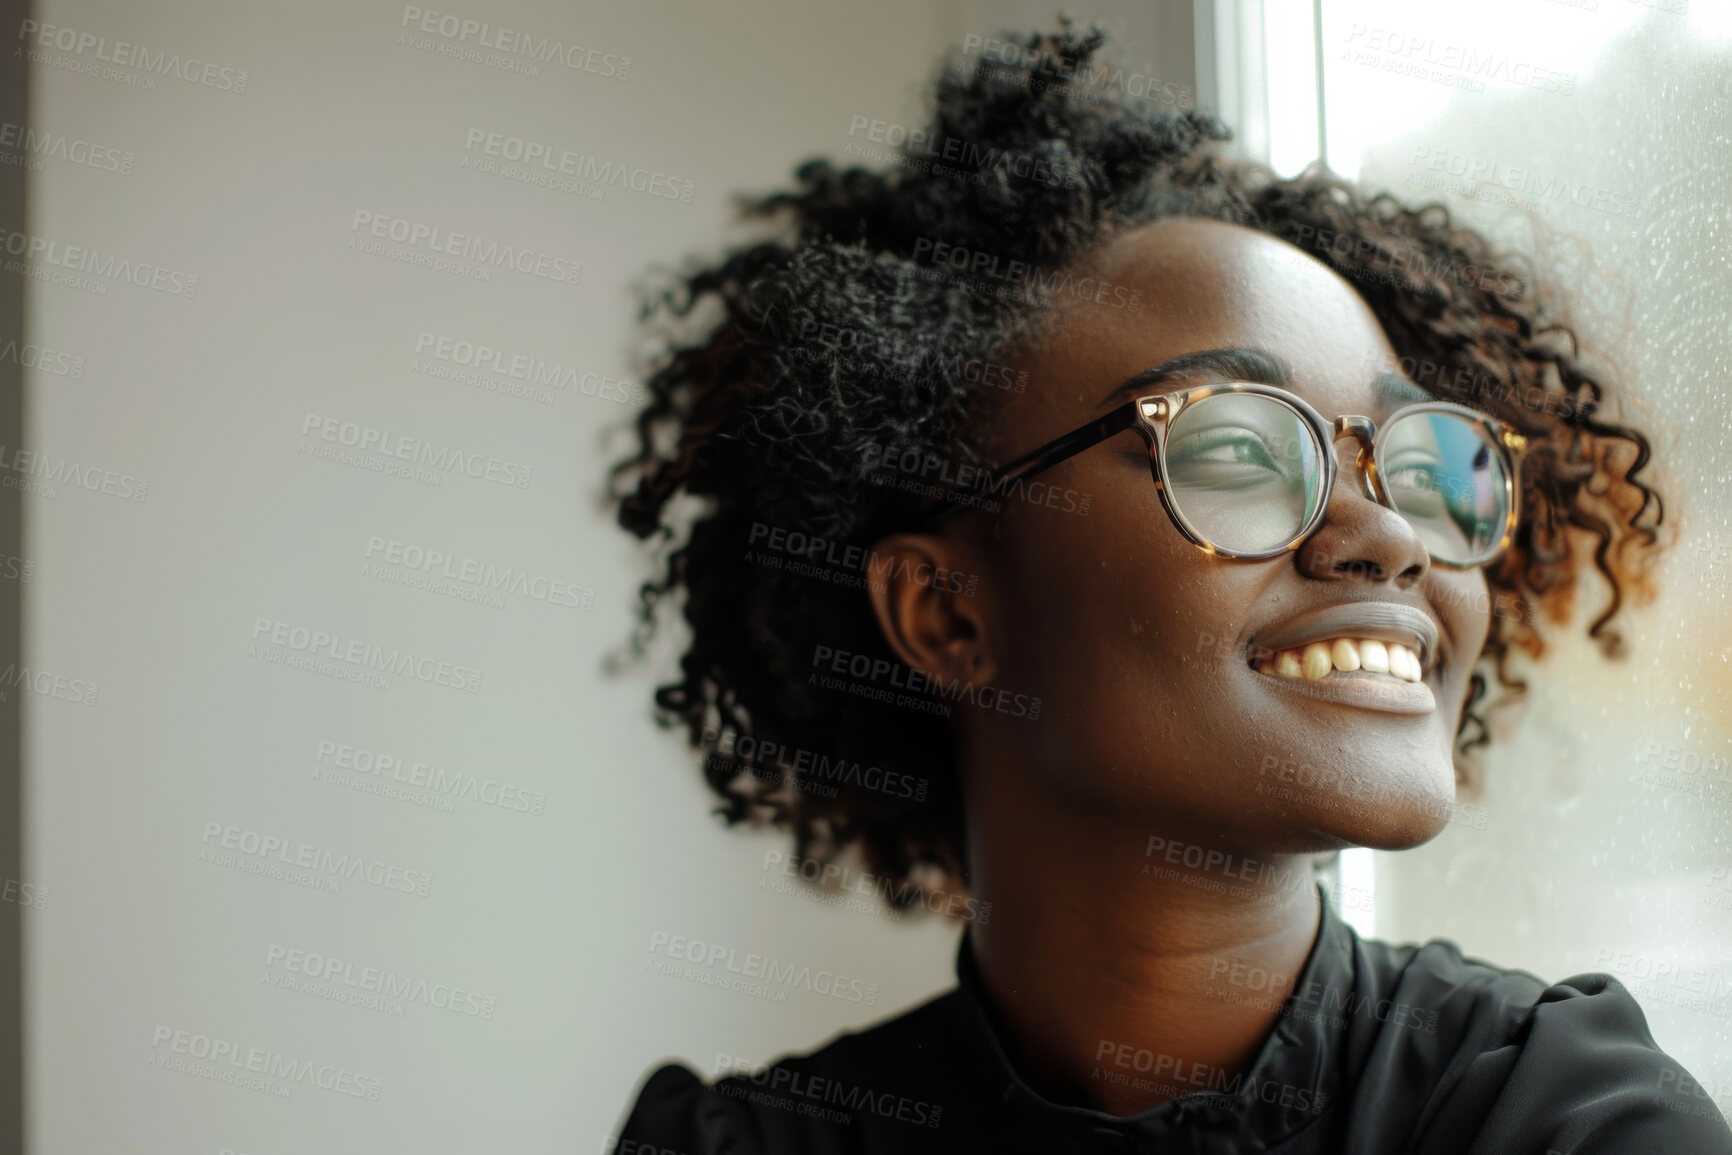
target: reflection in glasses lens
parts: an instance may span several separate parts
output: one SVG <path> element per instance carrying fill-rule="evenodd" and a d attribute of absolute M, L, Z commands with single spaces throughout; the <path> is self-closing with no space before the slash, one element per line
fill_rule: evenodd
<path fill-rule="evenodd" d="M 1383 436 L 1377 463 L 1393 504 L 1436 559 L 1451 564 L 1466 564 L 1488 557 L 1501 541 L 1508 513 L 1507 472 L 1485 429 L 1457 413 L 1423 412 L 1400 418 Z"/>
<path fill-rule="evenodd" d="M 1167 431 L 1165 454 L 1169 498 L 1192 529 L 1215 547 L 1237 553 L 1256 553 L 1278 549 L 1290 542 L 1311 519 L 1322 499 L 1323 451 L 1313 430 L 1297 411 L 1277 399 L 1263 395 L 1227 393 L 1209 396 L 1183 409 Z"/>

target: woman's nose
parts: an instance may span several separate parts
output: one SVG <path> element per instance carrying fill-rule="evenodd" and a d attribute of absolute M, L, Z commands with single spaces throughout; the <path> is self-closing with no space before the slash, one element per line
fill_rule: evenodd
<path fill-rule="evenodd" d="M 1369 462 L 1371 450 L 1369 424 L 1357 424 L 1364 419 L 1345 418 L 1338 422 L 1333 447 L 1337 462 L 1337 476 L 1321 522 L 1297 552 L 1295 562 L 1305 575 L 1321 580 L 1392 581 L 1404 589 L 1420 581 L 1429 572 L 1430 556 L 1421 539 L 1399 514 L 1367 495 L 1361 460 Z"/>

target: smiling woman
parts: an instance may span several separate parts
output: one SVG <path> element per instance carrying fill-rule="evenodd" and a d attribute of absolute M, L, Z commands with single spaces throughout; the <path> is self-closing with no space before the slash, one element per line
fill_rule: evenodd
<path fill-rule="evenodd" d="M 624 1128 L 620 1151 L 1276 1150 L 1294 1153 L 1732 1152 L 1732 1134 L 1650 1036 L 1637 1003 L 1604 974 L 1546 981 L 1467 958 L 1445 940 L 1401 948 L 1357 937 L 1315 884 L 1315 861 L 1344 847 L 1411 848 L 1437 835 L 1473 765 L 1491 685 L 1517 692 L 1506 659 L 1545 651 L 1535 607 L 1567 625 L 1580 567 L 1592 564 L 1612 591 L 1589 630 L 1615 656 L 1614 617 L 1655 551 L 1661 501 L 1642 479 L 1648 441 L 1617 419 L 1613 390 L 1579 359 L 1560 307 L 1439 208 L 1411 210 L 1314 172 L 1289 181 L 1224 156 L 1219 124 L 1076 87 L 1101 38 L 1068 30 L 1025 40 L 1022 68 L 950 66 L 922 141 L 966 140 L 980 163 L 963 181 L 907 163 L 883 174 L 808 162 L 795 189 L 755 201 L 755 212 L 785 229 L 668 289 L 669 345 L 639 422 L 642 449 L 618 468 L 621 525 L 677 541 L 644 596 L 643 629 L 677 596 L 692 634 L 679 678 L 656 698 L 706 751 L 705 774 L 731 820 L 765 816 L 790 827 L 802 863 L 860 852 L 899 905 L 967 895 L 955 991 L 813 1052 L 706 1084 L 677 1064 L 649 1078 Z M 802 770 L 766 781 L 741 749 L 816 749 L 932 783 L 915 799 L 845 782 L 830 795 L 801 789 Z M 866 557 L 864 590 L 759 547 L 780 533 Z M 1026 391 L 983 385 L 978 364 L 1002 366 Z M 1446 367 L 1421 384 L 1388 371 L 1406 362 Z M 679 496 L 701 499 L 696 520 L 681 521 Z"/>

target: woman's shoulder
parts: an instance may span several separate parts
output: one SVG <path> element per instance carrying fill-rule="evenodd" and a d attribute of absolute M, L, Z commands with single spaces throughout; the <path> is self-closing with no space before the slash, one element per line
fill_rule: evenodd
<path fill-rule="evenodd" d="M 1465 1150 L 1491 1152 L 1549 1149 L 1579 1155 L 1631 1151 L 1732 1155 L 1732 1133 L 1703 1084 L 1655 1042 L 1640 1004 L 1612 975 L 1588 971 L 1551 983 L 1531 973 L 1464 955 L 1454 941 L 1435 939 L 1421 946 L 1394 946 L 1373 940 L 1360 941 L 1360 960 L 1377 975 L 1372 984 L 1382 995 L 1374 1014 L 1403 1028 L 1379 1031 L 1370 1057 L 1386 1070 L 1427 1068 L 1438 1081 L 1426 1112 L 1435 1130 L 1451 1132 Z"/>
<path fill-rule="evenodd" d="M 1585 972 L 1551 982 L 1531 972 L 1467 955 L 1451 939 L 1435 938 L 1423 944 L 1396 945 L 1373 939 L 1356 939 L 1356 986 L 1379 999 L 1372 1013 L 1397 1025 L 1412 1025 L 1425 1035 L 1443 1037 L 1454 1049 L 1479 1046 L 1526 1045 L 1535 1030 L 1547 1031 L 1554 1022 L 1596 1027 L 1596 1035 L 1615 1035 L 1657 1051 L 1638 1002 L 1617 978 L 1601 972 Z"/>
<path fill-rule="evenodd" d="M 845 1137 L 886 1124 L 935 1128 L 942 1117 L 942 1106 L 928 1101 L 927 1090 L 953 1060 L 946 1044 L 954 1036 L 959 994 L 953 990 L 865 1029 L 843 1032 L 814 1051 L 786 1056 L 767 1066 L 750 1066 L 729 1056 L 716 1056 L 717 1080 L 708 1082 L 684 1063 L 667 1063 L 654 1070 L 642 1084 L 620 1134 L 616 1155 L 656 1155 L 669 1149 L 687 1155 L 725 1152 L 734 1155 L 799 1149 L 827 1152 L 857 1149 Z"/>
<path fill-rule="evenodd" d="M 1504 1040 L 1554 986 L 1535 974 L 1465 954 L 1453 940 L 1436 937 L 1422 944 L 1397 944 L 1354 936 L 1353 986 L 1362 1000 L 1376 996 L 1375 1006 L 1355 1008 L 1391 1026 L 1412 1028 L 1412 1034 L 1443 1038 L 1458 1047 Z M 1604 991 L 1603 976 L 1577 976 L 1588 981 L 1574 992 L 1590 997 Z"/>

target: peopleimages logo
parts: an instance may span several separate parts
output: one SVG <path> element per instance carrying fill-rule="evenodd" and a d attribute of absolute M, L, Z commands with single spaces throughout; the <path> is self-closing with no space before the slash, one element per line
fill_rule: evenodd
<path fill-rule="evenodd" d="M 59 159 L 74 164 L 127 175 L 131 173 L 135 162 L 134 153 L 82 139 L 68 137 L 50 130 L 40 130 L 18 123 L 6 121 L 0 123 L 0 147 L 19 150 L 22 154 L 39 158 Z"/>
<path fill-rule="evenodd" d="M 817 644 L 814 649 L 811 665 L 816 672 L 809 675 L 809 683 L 826 689 L 848 692 L 884 703 L 910 707 L 948 717 L 949 709 L 942 701 L 965 702 L 980 709 L 1037 721 L 1043 704 L 1043 697 L 1013 692 L 984 684 L 929 675 L 897 662 Z M 853 683 L 843 681 L 846 676 L 861 680 Z"/>
<path fill-rule="evenodd" d="M 25 267 L 62 269 L 103 279 L 96 282 L 106 292 L 102 281 L 125 281 L 136 286 L 190 299 L 197 296 L 199 279 L 197 275 L 150 262 L 138 261 L 47 237 L 15 230 L 0 230 L 0 250 L 9 256 L 18 257 Z"/>
<path fill-rule="evenodd" d="M 1353 22 L 1341 59 L 1477 92 L 1483 90 L 1484 82 L 1505 83 L 1565 96 L 1575 93 L 1576 75 L 1467 43 L 1439 42 L 1432 36 Z"/>
<path fill-rule="evenodd" d="M 1556 390 L 1529 382 L 1513 381 L 1497 377 L 1476 366 L 1445 364 L 1436 360 L 1408 355 L 1397 357 L 1371 352 L 1362 361 L 1369 370 L 1398 375 L 1432 392 L 1446 394 L 1448 398 L 1470 402 L 1474 399 L 1551 414 L 1568 420 L 1581 412 L 1590 412 L 1595 403 L 1591 401 L 1580 403 L 1560 385 Z"/>
<path fill-rule="evenodd" d="M 379 995 L 386 999 L 413 1002 L 463 1015 L 492 1020 L 495 1012 L 497 998 L 446 983 L 431 983 L 426 979 L 374 966 L 362 966 L 340 958 L 272 943 L 267 948 L 265 964 L 267 971 L 277 970 L 309 980 L 308 985 L 296 985 L 292 988 L 337 1001 L 352 1001 L 346 996 L 351 992 Z M 335 990 L 320 989 L 327 986 Z"/>
<path fill-rule="evenodd" d="M 773 1106 L 809 1118 L 848 1125 L 852 1119 L 851 1112 L 865 1111 L 877 1116 L 932 1128 L 940 1127 L 943 1111 L 941 1105 L 843 1082 L 828 1077 L 805 1075 L 786 1066 L 770 1067 L 747 1059 L 718 1054 L 713 1073 L 720 1079 L 715 1090 L 763 1106 Z M 766 1091 L 751 1092 L 737 1083 L 745 1081 Z M 643 1155 L 660 1155 L 647 1148 L 639 1148 Z"/>
<path fill-rule="evenodd" d="M 91 59 L 164 77 L 171 76 L 192 84 L 240 94 L 246 91 L 248 72 L 162 51 L 153 51 L 143 46 L 119 40 L 111 42 L 105 37 L 61 25 L 49 24 L 26 18 L 21 21 L 17 39 L 21 41 L 34 41 L 37 46 Z"/>
<path fill-rule="evenodd" d="M 1641 202 L 1636 196 L 1548 175 L 1543 176 L 1528 168 L 1461 153 L 1442 147 L 1415 145 L 1408 163 L 1410 168 L 1423 169 L 1458 181 L 1463 192 L 1470 191 L 1482 182 L 1495 182 L 1496 187 L 1541 204 L 1563 200 L 1578 207 L 1634 218 L 1640 215 Z"/>
<path fill-rule="evenodd" d="M 327 885 L 313 887 L 330 891 L 340 890 L 340 880 L 359 878 L 371 885 L 422 897 L 428 896 L 433 876 L 426 873 L 305 842 L 291 842 L 283 837 L 215 821 L 206 821 L 203 829 L 199 859 L 216 865 L 235 867 L 242 860 L 324 875 Z M 260 873 L 259 869 L 244 869 L 248 873 Z"/>
<path fill-rule="evenodd" d="M 366 238 L 387 239 L 403 247 L 411 254 L 426 258 L 449 257 L 471 266 L 503 267 L 550 281 L 577 285 L 581 277 L 583 263 L 566 257 L 508 244 L 404 218 L 356 208 L 352 217 L 351 232 Z"/>
<path fill-rule="evenodd" d="M 464 368 L 486 371 L 547 389 L 556 389 L 621 404 L 640 404 L 647 393 L 641 384 L 590 371 L 580 372 L 577 368 L 478 342 L 436 334 L 422 330 L 416 335 L 415 354 Z"/>
<path fill-rule="evenodd" d="M 142 502 L 148 498 L 149 480 L 92 465 L 84 465 L 31 450 L 0 445 L 0 474 L 18 474 L 30 480 L 22 482 L 10 476 L 0 476 L 0 487 L 30 490 L 32 486 L 49 498 L 56 495 L 55 485 L 73 486 L 126 500 Z"/>
<path fill-rule="evenodd" d="M 869 142 L 888 145 L 893 152 L 850 143 L 843 152 L 868 161 L 915 161 L 937 176 L 984 183 L 984 173 L 993 170 L 1048 186 L 1079 183 L 1076 177 L 1055 171 L 1047 159 L 1026 153 L 1015 153 L 954 136 L 936 137 L 921 129 L 855 114 L 851 116 L 849 134 L 851 138 L 863 132 Z M 946 166 L 935 161 L 952 162 Z"/>
<path fill-rule="evenodd" d="M 492 593 L 503 592 L 522 596 L 551 605 L 584 610 L 593 610 L 596 589 L 509 567 L 501 568 L 486 562 L 371 534 L 364 552 L 372 567 L 363 566 L 364 575 L 397 580 L 404 584 L 415 585 L 417 578 L 442 579 Z"/>
<path fill-rule="evenodd" d="M 964 36 L 963 55 L 978 54 L 982 60 L 1030 71 L 1026 85 L 1037 90 L 1047 86 L 1062 85 L 1073 90 L 1076 97 L 1094 100 L 1096 90 L 1103 88 L 1115 89 L 1131 99 L 1155 102 L 1173 107 L 1191 107 L 1195 97 L 1190 87 L 1134 71 L 1098 64 L 1077 65 L 1065 61 L 1051 51 L 1031 49 L 1020 44 L 971 33 Z"/>
<path fill-rule="evenodd" d="M 20 344 L 16 339 L 7 339 L 0 347 L 0 362 L 11 362 L 24 368 L 59 376 L 80 378 L 84 375 L 85 357 L 55 350 L 29 343 Z"/>
<path fill-rule="evenodd" d="M 21 688 L 27 689 L 37 694 L 82 705 L 95 706 L 100 684 L 83 679 L 39 669 L 32 671 L 30 667 L 13 662 L 0 671 L 0 702 L 8 701 L 11 690 Z"/>
<path fill-rule="evenodd" d="M 1263 1102 L 1314 1113 L 1324 1109 L 1327 1096 L 1323 1089 L 1249 1077 L 1246 1072 L 1234 1072 L 1202 1062 L 1102 1039 L 1097 1044 L 1096 1063 L 1107 1060 L 1122 1070 L 1148 1074 L 1152 1079 L 1165 1079 L 1177 1084 L 1230 1096 L 1247 1095 Z M 1126 1083 L 1131 1080 L 1114 1072 L 1107 1072 L 1108 1081 Z"/>
<path fill-rule="evenodd" d="M 929 498 L 945 497 L 956 504 L 981 508 L 990 514 L 1000 512 L 999 497 L 1088 517 L 1092 506 L 1092 494 L 1020 477 L 1007 480 L 990 467 L 967 462 L 956 462 L 922 449 L 871 444 L 866 447 L 862 464 L 873 484 L 892 485 L 901 491 Z"/>
<path fill-rule="evenodd" d="M 659 931 L 653 931 L 648 950 L 651 955 L 659 954 L 671 961 L 681 961 L 712 970 L 718 968 L 743 979 L 759 980 L 761 985 L 784 992 L 796 988 L 845 1001 L 874 1006 L 878 995 L 879 984 L 865 982 L 822 968 L 816 970 L 803 964 L 784 963 L 770 956 L 747 952 L 743 955 L 735 948 Z M 646 969 L 657 969 L 646 959 Z"/>
<path fill-rule="evenodd" d="M 424 682 L 475 693 L 480 691 L 483 671 L 424 657 L 396 648 L 388 650 L 368 642 L 265 617 L 257 617 L 253 626 L 252 639 L 312 657 L 322 657 L 363 670 L 407 675 Z M 249 648 L 249 656 L 259 656 L 256 645 Z"/>
<path fill-rule="evenodd" d="M 244 1047 L 238 1042 L 158 1024 L 153 1033 L 151 1065 L 198 1075 L 221 1082 L 254 1085 L 247 1076 L 279 1081 L 285 1097 L 296 1083 L 368 1100 L 377 1101 L 382 1094 L 382 1080 L 330 1064 L 318 1064 L 259 1047 Z M 175 1059 L 177 1055 L 201 1062 L 192 1063 Z"/>
<path fill-rule="evenodd" d="M 930 787 L 927 780 L 850 759 L 843 754 L 830 755 L 713 727 L 705 727 L 700 738 L 701 745 L 712 748 L 728 765 L 754 771 L 775 769 L 811 785 L 845 785 L 894 797 L 923 801 Z"/>
<path fill-rule="evenodd" d="M 1283 235 L 1299 247 L 1327 254 L 1338 264 L 1338 271 L 1354 279 L 1398 285 L 1414 279 L 1423 282 L 1444 280 L 1514 300 L 1521 300 L 1526 287 L 1513 273 L 1487 264 L 1460 263 L 1451 253 L 1431 253 L 1417 247 L 1401 245 L 1389 246 L 1368 237 L 1322 229 L 1308 223 L 1283 228 Z M 1427 292 L 1441 293 L 1434 285 Z"/>
<path fill-rule="evenodd" d="M 1613 971 L 1620 975 L 1638 980 L 1649 988 L 1642 992 L 1645 1001 L 1650 999 L 1700 1012 L 1706 1011 L 1723 1016 L 1732 1011 L 1732 980 L 1720 973 L 1717 967 L 1694 967 L 1680 963 L 1676 957 L 1658 958 L 1602 946 L 1597 952 L 1595 961 L 1596 969 Z"/>
<path fill-rule="evenodd" d="M 659 198 L 691 204 L 695 189 L 695 183 L 657 171 L 598 158 L 591 154 L 577 153 L 542 142 L 471 127 L 466 133 L 465 152 L 481 151 L 482 156 L 519 164 L 528 170 L 541 169 L 540 177 L 564 176 L 602 187 L 613 185 Z M 466 156 L 463 167 L 473 167 L 474 161 Z"/>
<path fill-rule="evenodd" d="M 822 563 L 841 573 L 828 576 L 858 577 L 857 581 L 840 583 L 874 588 L 890 580 L 908 581 L 940 591 L 975 597 L 979 583 L 979 576 L 927 563 L 912 564 L 903 556 L 883 557 L 873 549 L 754 521 L 747 542 L 766 552 L 756 556 L 748 549 L 747 558 L 772 567 L 810 576 L 827 576 L 808 565 L 782 563 L 782 558 L 799 559 L 805 563 Z"/>
<path fill-rule="evenodd" d="M 441 799 L 465 799 L 501 809 L 540 815 L 545 811 L 545 794 L 492 778 L 481 778 L 474 774 L 457 771 L 397 755 L 323 739 L 318 742 L 314 760 L 316 764 L 360 777 L 382 782 L 386 779 L 428 792 Z"/>
<path fill-rule="evenodd" d="M 769 850 L 760 869 L 769 874 L 773 867 L 777 873 L 788 878 L 797 877 L 828 892 L 852 893 L 864 896 L 879 896 L 889 908 L 899 911 L 915 903 L 936 914 L 987 924 L 990 919 L 992 904 L 967 895 L 925 886 L 906 878 L 899 880 L 858 871 L 841 864 L 794 856 L 778 850 Z M 765 882 L 773 880 L 761 880 L 757 888 L 766 889 Z"/>
<path fill-rule="evenodd" d="M 1021 394 L 1027 390 L 1029 372 L 987 359 L 941 348 L 925 348 L 910 344 L 904 336 L 896 333 L 836 325 L 803 308 L 789 310 L 799 342 L 790 354 L 795 357 L 902 380 L 940 376 L 989 388 Z M 776 308 L 771 305 L 759 323 L 759 328 L 767 328 Z"/>
<path fill-rule="evenodd" d="M 1261 903 L 1279 902 L 1297 888 L 1315 885 L 1314 873 L 1308 869 L 1290 869 L 1276 863 L 1238 856 L 1213 848 L 1152 835 L 1147 840 L 1145 858 L 1152 860 L 1161 859 L 1171 867 L 1145 861 L 1141 871 L 1142 876 L 1179 883 L 1218 893 L 1256 895 Z M 1252 884 L 1241 888 L 1239 881 Z"/>
<path fill-rule="evenodd" d="M 405 5 L 400 27 L 429 36 L 437 36 L 449 42 L 453 49 L 468 48 L 489 49 L 509 57 L 516 57 L 520 63 L 549 63 L 611 79 L 628 80 L 631 62 L 629 58 L 501 26 L 410 5 Z M 462 50 L 445 54 L 464 56 Z"/>
<path fill-rule="evenodd" d="M 532 466 L 463 450 L 455 446 L 441 445 L 410 435 L 395 434 L 379 428 L 308 412 L 304 415 L 301 433 L 325 442 L 353 449 L 356 453 L 371 452 L 381 456 L 449 472 L 455 468 L 468 476 L 512 487 L 528 488 L 533 472 Z M 309 452 L 304 438 L 300 452 Z M 329 456 L 327 452 L 313 456 Z"/>
<path fill-rule="evenodd" d="M 1090 276 L 1078 277 L 1069 270 L 1048 270 L 1021 260 L 1007 260 L 994 253 L 972 249 L 920 236 L 915 242 L 911 259 L 927 265 L 936 273 L 951 272 L 962 277 L 979 277 L 1043 295 L 1066 294 L 1082 301 L 1140 312 L 1143 292 Z"/>

